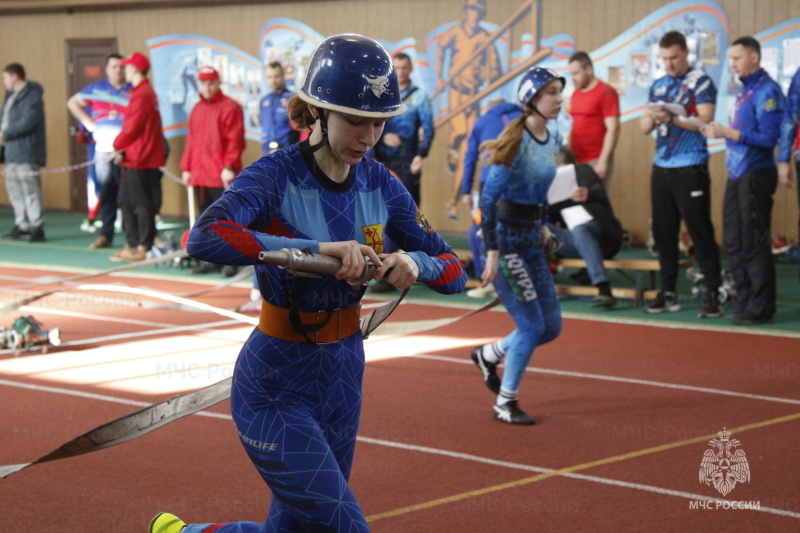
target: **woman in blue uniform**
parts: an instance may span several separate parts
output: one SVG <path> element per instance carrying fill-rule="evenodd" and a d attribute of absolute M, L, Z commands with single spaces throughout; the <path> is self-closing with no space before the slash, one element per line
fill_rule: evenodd
<path fill-rule="evenodd" d="M 483 144 L 482 148 L 489 150 L 491 168 L 481 195 L 482 227 L 487 254 L 481 286 L 493 283 L 500 299 L 518 326 L 511 334 L 496 342 L 475 348 L 472 353 L 472 359 L 481 371 L 487 387 L 498 395 L 493 410 L 495 419 L 511 424 L 532 425 L 535 421 L 518 407 L 518 393 L 521 380 L 535 348 L 556 338 L 561 330 L 561 314 L 556 292 L 542 244 L 542 222 L 548 190 L 555 176 L 561 139 L 547 129 L 547 120 L 557 118 L 561 108 L 564 80 L 549 69 L 534 67 L 524 75 L 519 86 L 518 98 L 524 113 L 508 125 L 497 139 Z M 502 382 L 497 374 L 497 366 L 504 357 L 505 365 Z"/>
<path fill-rule="evenodd" d="M 418 280 L 444 295 L 462 291 L 467 280 L 460 263 L 448 244 L 431 228 L 405 188 L 380 164 L 364 157 L 380 137 L 386 120 L 405 111 L 390 55 L 375 41 L 352 33 L 327 38 L 313 53 L 304 84 L 288 108 L 293 121 L 304 128 L 314 128 L 309 140 L 269 154 L 242 171 L 219 201 L 206 210 L 191 231 L 187 249 L 191 256 L 212 263 L 238 265 L 254 264 L 263 301 L 260 323 L 245 344 L 235 366 L 231 396 L 232 416 L 243 447 L 273 494 L 266 523 L 187 524 L 168 512 L 157 515 L 150 524 L 151 533 L 356 532 L 369 531 L 364 515 L 348 485 L 360 414 L 364 352 L 358 317 L 365 286 L 352 286 L 349 281 L 358 280 L 366 265 L 365 256 L 380 267 L 375 276 L 403 290 Z M 279 268 L 258 263 L 259 251 L 296 248 L 341 258 L 343 267 L 335 274 L 314 278 L 294 276 Z M 406 252 L 381 255 L 385 233 Z"/>

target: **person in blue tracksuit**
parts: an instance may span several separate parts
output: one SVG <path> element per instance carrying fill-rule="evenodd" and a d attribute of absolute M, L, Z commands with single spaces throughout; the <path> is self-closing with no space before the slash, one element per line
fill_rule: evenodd
<path fill-rule="evenodd" d="M 313 131 L 308 140 L 266 155 L 241 172 L 221 197 L 204 212 L 191 231 L 186 251 L 193 257 L 220 264 L 255 265 L 263 300 L 260 322 L 243 347 L 235 366 L 231 395 L 232 418 L 244 449 L 273 494 L 266 523 L 186 524 L 170 513 L 160 513 L 151 521 L 150 533 L 182 533 L 365 532 L 369 531 L 363 511 L 348 485 L 360 415 L 365 357 L 358 317 L 365 286 L 352 286 L 366 267 L 365 257 L 380 267 L 375 275 L 404 290 L 418 280 L 443 295 L 462 291 L 467 280 L 459 259 L 427 221 L 406 189 L 382 164 L 364 157 L 381 135 L 386 120 L 405 111 L 390 56 L 376 41 L 350 33 L 327 38 L 314 52 L 303 87 L 289 105 L 292 121 Z M 341 258 L 342 267 L 336 274 L 302 278 L 258 261 L 259 251 L 294 248 Z M 390 236 L 403 247 L 404 253 L 383 254 L 383 235 Z"/>
<path fill-rule="evenodd" d="M 420 184 L 423 159 L 427 157 L 435 134 L 432 108 L 429 97 L 421 88 L 413 84 L 410 78 L 413 67 L 411 57 L 404 53 L 398 53 L 393 56 L 393 61 L 401 91 L 400 96 L 407 107 L 407 112 L 387 121 L 382 138 L 375 148 L 376 159 L 384 164 L 395 173 L 409 191 L 419 206 L 420 204 Z"/>
<path fill-rule="evenodd" d="M 392 57 L 400 88 L 400 97 L 407 107 L 407 112 L 387 121 L 381 139 L 374 147 L 374 156 L 398 177 L 409 192 L 417 205 L 421 205 L 421 182 L 423 159 L 427 157 L 435 134 L 433 119 L 432 107 L 428 96 L 422 89 L 411 82 L 410 75 L 413 70 L 413 64 L 410 56 L 401 52 Z M 370 292 L 387 292 L 395 289 L 388 283 L 377 281 L 370 286 Z M 387 253 L 399 250 L 397 244 L 388 238 L 385 244 Z"/>
<path fill-rule="evenodd" d="M 708 165 L 709 155 L 707 142 L 696 125 L 680 120 L 681 112 L 672 107 L 672 111 L 662 105 L 678 104 L 686 115 L 707 123 L 713 119 L 716 108 L 717 89 L 712 80 L 702 69 L 693 67 L 689 61 L 689 49 L 684 34 L 674 30 L 666 33 L 659 40 L 658 52 L 667 74 L 655 81 L 650 88 L 648 102 L 640 119 L 641 132 L 647 136 L 656 131 L 656 153 L 651 170 L 650 189 L 653 237 L 657 248 L 661 282 L 661 290 L 655 300 L 644 307 L 646 313 L 676 312 L 682 308 L 677 292 L 679 269 L 679 236 L 682 220 L 691 237 L 698 266 L 703 275 L 704 288 L 699 318 L 720 318 L 724 312 L 719 296 L 719 288 L 722 282 L 719 251 L 711 214 L 711 176 Z"/>
<path fill-rule="evenodd" d="M 791 166 L 790 162 L 794 159 L 797 175 L 800 176 L 800 129 L 798 125 L 800 121 L 800 68 L 798 68 L 792 78 L 786 97 L 786 103 L 783 120 L 782 120 L 778 154 L 778 174 L 780 183 L 787 187 L 792 187 Z M 800 185 L 798 187 L 798 205 L 800 205 Z"/>
<path fill-rule="evenodd" d="M 514 320 L 517 329 L 497 342 L 477 347 L 472 352 L 472 359 L 481 371 L 486 385 L 498 395 L 493 410 L 495 419 L 510 424 L 532 425 L 536 421 L 518 407 L 518 393 L 522 377 L 536 347 L 555 339 L 561 332 L 561 312 L 554 284 L 542 244 L 542 227 L 548 190 L 555 176 L 561 137 L 547 130 L 547 120 L 557 118 L 563 102 L 564 79 L 549 69 L 534 67 L 523 76 L 518 92 L 519 102 L 523 109 L 523 115 L 510 123 L 497 139 L 483 144 L 484 148 L 490 150 L 491 169 L 484 185 L 479 204 L 482 214 L 482 230 L 487 253 L 481 285 L 493 282 L 500 299 Z M 505 368 L 501 382 L 497 374 L 497 364 L 505 357 Z"/>
<path fill-rule="evenodd" d="M 271 62 L 265 68 L 265 76 L 270 92 L 260 99 L 259 117 L 262 129 L 262 156 L 299 141 L 299 132 L 293 128 L 288 115 L 288 103 L 294 93 L 286 88 L 284 81 L 284 71 L 282 65 L 278 62 Z"/>
<path fill-rule="evenodd" d="M 726 164 L 729 176 L 723 205 L 724 245 L 736 286 L 737 296 L 731 319 L 735 324 L 750 325 L 771 321 L 776 310 L 776 273 L 771 248 L 770 230 L 773 198 L 778 179 L 774 153 L 779 138 L 784 109 L 784 96 L 779 86 L 760 65 L 761 54 L 760 45 L 755 38 L 747 36 L 735 40 L 730 50 L 731 67 L 742 82 L 735 101 L 730 128 L 714 121 L 702 130 L 707 138 L 725 138 L 727 147 Z"/>
<path fill-rule="evenodd" d="M 471 193 L 474 181 L 475 171 L 480 159 L 480 145 L 487 141 L 496 139 L 507 125 L 522 114 L 522 110 L 517 104 L 498 99 L 490 102 L 490 107 L 474 124 L 469 136 L 463 163 L 463 174 L 460 185 L 459 191 L 463 196 L 463 202 L 471 211 L 474 207 Z M 480 225 L 477 221 L 468 231 L 470 246 L 476 278 L 480 279 L 483 271 L 482 246 L 482 239 L 479 233 Z M 481 164 L 478 185 L 480 192 L 491 167 Z M 455 197 L 451 203 L 455 203 Z"/>

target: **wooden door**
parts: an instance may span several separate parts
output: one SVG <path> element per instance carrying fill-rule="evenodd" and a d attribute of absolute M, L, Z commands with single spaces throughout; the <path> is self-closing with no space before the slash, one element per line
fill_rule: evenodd
<path fill-rule="evenodd" d="M 65 44 L 66 58 L 67 92 L 67 99 L 89 84 L 105 78 L 105 65 L 108 55 L 117 52 L 117 43 L 116 38 L 99 38 L 97 39 L 68 39 Z M 87 209 L 86 178 L 86 167 L 70 172 L 70 211 L 86 213 Z M 76 165 L 87 161 L 87 146 L 77 140 L 77 122 L 65 107 L 64 111 L 68 114 L 69 134 L 69 165 Z"/>

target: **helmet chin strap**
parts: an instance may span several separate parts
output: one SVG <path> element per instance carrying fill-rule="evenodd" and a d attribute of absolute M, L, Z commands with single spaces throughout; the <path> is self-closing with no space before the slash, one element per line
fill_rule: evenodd
<path fill-rule="evenodd" d="M 543 115 L 533 103 L 528 103 L 528 107 L 534 112 L 546 120 L 550 120 L 545 116 Z"/>
<path fill-rule="evenodd" d="M 304 153 L 313 154 L 325 146 L 328 140 L 327 135 L 327 122 L 324 108 L 314 108 L 317 109 L 320 130 L 322 134 L 322 139 L 316 144 L 301 148 L 299 150 Z"/>

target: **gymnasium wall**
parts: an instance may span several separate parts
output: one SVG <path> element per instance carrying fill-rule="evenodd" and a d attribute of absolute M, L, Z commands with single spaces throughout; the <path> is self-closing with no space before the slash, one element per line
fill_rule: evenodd
<path fill-rule="evenodd" d="M 33 8 L 4 14 L 0 3 L 0 63 L 21 62 L 26 68 L 29 78 L 44 84 L 49 157 L 48 168 L 68 166 L 68 130 L 72 122 L 65 106 L 67 98 L 65 47 L 66 39 L 116 37 L 121 54 L 147 50 L 146 41 L 158 36 L 181 33 L 202 35 L 226 43 L 259 57 L 259 34 L 265 22 L 281 16 L 303 22 L 325 36 L 350 31 L 393 42 L 411 37 L 416 40 L 418 51 L 426 50 L 425 36 L 434 28 L 463 18 L 464 0 L 347 0 L 288 2 L 222 2 L 191 7 L 159 7 L 150 2 L 135 8 L 106 7 L 99 9 L 85 9 L 93 0 L 83 0 L 84 6 L 69 13 L 51 11 L 55 6 L 77 4 L 66 0 L 47 2 L 48 11 Z M 576 49 L 592 51 L 609 42 L 670 1 L 655 0 L 542 0 L 539 20 L 542 37 L 563 33 L 573 35 Z M 649 175 L 655 140 L 640 133 L 637 119 L 622 124 L 611 196 L 620 220 L 638 242 L 647 239 L 649 224 Z M 446 154 L 449 123 L 438 129 L 430 157 L 425 161 L 422 208 L 434 227 L 446 233 L 466 231 L 470 216 L 462 206 L 458 222 L 447 219 L 444 206 L 451 193 L 454 177 L 447 172 Z M 719 0 L 730 21 L 730 39 L 759 33 L 782 22 L 800 17 L 800 3 L 796 0 Z M 798 214 L 796 190 L 779 189 L 775 196 L 773 231 L 796 239 Z M 54 210 L 69 210 L 69 178 L 64 172 L 44 176 L 46 208 Z M 711 156 L 713 217 L 721 241 L 721 207 L 726 176 L 723 151 Z M 165 216 L 186 216 L 187 210 L 185 190 L 179 184 L 164 180 L 165 203 L 162 212 Z M 524 0 L 486 0 L 485 21 L 500 25 L 520 10 Z M 513 50 L 520 47 L 521 35 L 535 27 L 528 13 L 512 24 L 509 44 Z M 167 165 L 175 174 L 182 147 L 182 138 L 170 139 L 173 154 Z M 249 140 L 244 162 L 252 162 L 260 153 L 257 143 Z M 5 189 L 1 188 L 0 204 L 9 205 Z"/>

